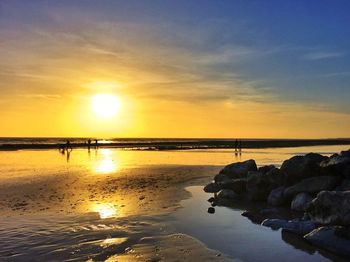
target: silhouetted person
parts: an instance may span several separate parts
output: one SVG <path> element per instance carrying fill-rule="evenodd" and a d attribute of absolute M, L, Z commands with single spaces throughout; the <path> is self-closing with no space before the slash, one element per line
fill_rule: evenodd
<path fill-rule="evenodd" d="M 68 151 L 68 149 L 72 150 L 72 148 L 71 144 L 69 140 L 66 141 L 65 149 Z"/>
<path fill-rule="evenodd" d="M 242 140 L 239 140 L 239 150 L 241 153 L 242 149 Z"/>
<path fill-rule="evenodd" d="M 236 138 L 235 143 L 235 151 L 237 151 L 238 147 L 238 140 Z"/>
<path fill-rule="evenodd" d="M 88 142 L 88 150 L 90 150 L 91 144 L 91 139 L 89 139 Z"/>
<path fill-rule="evenodd" d="M 66 156 L 67 164 L 69 162 L 70 158 L 70 154 L 72 150 L 72 147 L 69 151 L 67 148 L 67 152 Z"/>

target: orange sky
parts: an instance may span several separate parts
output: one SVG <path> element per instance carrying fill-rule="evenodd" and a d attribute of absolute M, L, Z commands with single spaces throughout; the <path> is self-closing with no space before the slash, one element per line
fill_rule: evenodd
<path fill-rule="evenodd" d="M 225 21 L 202 18 L 195 22 L 183 25 L 173 17 L 154 18 L 145 11 L 144 16 L 115 16 L 106 10 L 90 8 L 85 14 L 75 9 L 48 5 L 40 9 L 32 7 L 17 8 L 22 4 L 4 4 L 0 30 L 0 119 L 1 125 L 0 136 L 39 136 L 160 137 L 197 137 L 292 138 L 314 138 L 349 137 L 350 118 L 345 101 L 348 94 L 332 96 L 332 89 L 327 89 L 330 95 L 321 95 L 323 91 L 310 87 L 322 84 L 322 79 L 317 82 L 302 81 L 304 76 L 294 74 L 290 68 L 285 70 L 291 74 L 278 73 L 280 67 L 286 66 L 284 60 L 278 64 L 275 56 L 282 56 L 282 52 L 309 52 L 310 48 L 284 46 L 272 47 L 244 45 L 244 34 L 251 33 L 243 22 L 231 23 L 238 28 L 231 28 L 227 34 Z M 118 98 L 121 106 L 116 114 L 108 118 L 99 117 L 92 109 L 92 97 L 98 94 L 111 94 Z M 304 56 L 311 60 L 339 57 L 341 53 L 321 53 Z M 270 65 L 269 76 L 262 74 Z M 288 87 L 293 81 L 298 81 L 294 88 Z M 257 64 L 262 64 L 261 68 L 256 69 Z"/>

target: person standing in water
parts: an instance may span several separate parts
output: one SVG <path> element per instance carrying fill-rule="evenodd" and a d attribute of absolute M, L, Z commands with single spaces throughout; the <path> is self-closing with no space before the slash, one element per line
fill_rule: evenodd
<path fill-rule="evenodd" d="M 71 144 L 69 140 L 66 141 L 65 149 L 68 151 L 68 149 L 72 150 L 72 148 Z"/>
<path fill-rule="evenodd" d="M 90 150 L 91 144 L 91 139 L 88 139 L 88 150 Z"/>

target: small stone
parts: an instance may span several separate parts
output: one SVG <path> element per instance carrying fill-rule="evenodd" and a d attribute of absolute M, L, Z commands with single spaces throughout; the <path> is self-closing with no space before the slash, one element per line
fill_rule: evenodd
<path fill-rule="evenodd" d="M 215 208 L 213 207 L 209 207 L 208 209 L 208 213 L 213 214 L 215 213 Z"/>

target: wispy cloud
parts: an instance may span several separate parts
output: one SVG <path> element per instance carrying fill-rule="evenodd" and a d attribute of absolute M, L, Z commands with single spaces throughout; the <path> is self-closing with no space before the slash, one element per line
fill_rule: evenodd
<path fill-rule="evenodd" d="M 304 59 L 309 60 L 315 60 L 330 59 L 335 58 L 342 57 L 346 54 L 342 52 L 334 52 L 318 51 L 320 52 L 315 52 L 309 53 L 303 56 Z"/>

